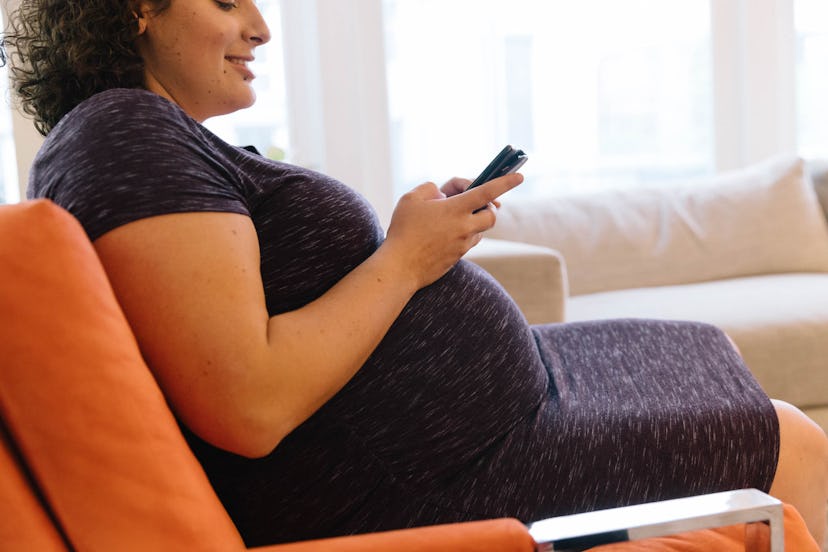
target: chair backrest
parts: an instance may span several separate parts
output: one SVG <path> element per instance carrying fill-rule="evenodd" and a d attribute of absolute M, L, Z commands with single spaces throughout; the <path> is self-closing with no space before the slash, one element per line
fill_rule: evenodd
<path fill-rule="evenodd" d="M 42 552 L 62 552 L 68 550 L 63 539 L 33 490 L 23 465 L 19 462 L 4 429 L 0 433 L 0 542 L 6 550 L 36 550 Z"/>
<path fill-rule="evenodd" d="M 52 203 L 42 200 L 0 207 L 0 399 L 0 421 L 4 436 L 0 459 L 0 540 L 27 544 L 19 549 L 60 550 L 70 547 L 79 550 L 244 550 L 240 537 L 183 438 L 175 420 L 143 359 L 93 248 L 77 221 Z"/>

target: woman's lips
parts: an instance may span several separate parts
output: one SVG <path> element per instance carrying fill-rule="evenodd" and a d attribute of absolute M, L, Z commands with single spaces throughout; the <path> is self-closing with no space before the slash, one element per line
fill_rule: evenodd
<path fill-rule="evenodd" d="M 225 59 L 237 70 L 242 74 L 245 80 L 253 80 L 255 77 L 254 73 L 247 67 L 247 63 L 254 60 L 250 57 L 226 56 Z"/>

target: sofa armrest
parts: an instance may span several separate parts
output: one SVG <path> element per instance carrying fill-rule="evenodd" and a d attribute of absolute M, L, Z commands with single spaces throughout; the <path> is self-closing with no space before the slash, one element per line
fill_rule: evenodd
<path fill-rule="evenodd" d="M 810 176 L 821 207 L 826 218 L 828 218 L 828 158 L 810 159 L 807 164 L 809 175 Z"/>
<path fill-rule="evenodd" d="M 495 278 L 505 289 L 513 299 L 531 324 L 563 322 L 565 313 L 565 304 L 568 293 L 568 287 L 564 259 L 557 251 L 541 246 L 489 238 L 484 238 L 477 246 L 468 252 L 464 258 L 480 266 Z"/>

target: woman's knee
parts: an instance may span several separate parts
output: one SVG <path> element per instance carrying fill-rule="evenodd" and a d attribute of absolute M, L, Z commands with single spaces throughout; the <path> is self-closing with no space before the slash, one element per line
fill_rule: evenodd
<path fill-rule="evenodd" d="M 822 428 L 797 408 L 783 401 L 772 400 L 779 421 L 780 435 L 780 452 L 779 469 L 793 468 L 794 474 L 803 468 L 817 474 L 823 474 L 828 481 L 828 437 Z"/>
<path fill-rule="evenodd" d="M 814 422 L 798 409 L 787 403 L 780 401 L 774 401 L 780 428 L 780 449 L 776 475 L 770 490 L 771 494 L 783 501 L 794 505 L 802 516 L 810 532 L 819 543 L 823 542 L 826 530 L 826 503 L 828 499 L 828 438 L 823 430 Z"/>
<path fill-rule="evenodd" d="M 776 411 L 780 424 L 780 432 L 784 431 L 792 436 L 809 437 L 816 440 L 818 444 L 823 443 L 828 444 L 828 437 L 825 432 L 821 427 L 798 408 L 784 401 L 774 399 L 770 399 Z"/>

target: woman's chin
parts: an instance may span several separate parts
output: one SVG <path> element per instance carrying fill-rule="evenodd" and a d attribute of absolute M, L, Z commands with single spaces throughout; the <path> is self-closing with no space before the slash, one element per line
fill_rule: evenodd
<path fill-rule="evenodd" d="M 256 94 L 251 88 L 248 95 L 229 99 L 220 105 L 209 115 L 204 119 L 226 115 L 251 107 L 256 102 Z"/>
<path fill-rule="evenodd" d="M 244 97 L 240 97 L 238 103 L 233 111 L 237 111 L 243 109 L 251 107 L 256 101 L 256 94 L 251 85 L 250 87 L 249 85 L 247 93 Z"/>

